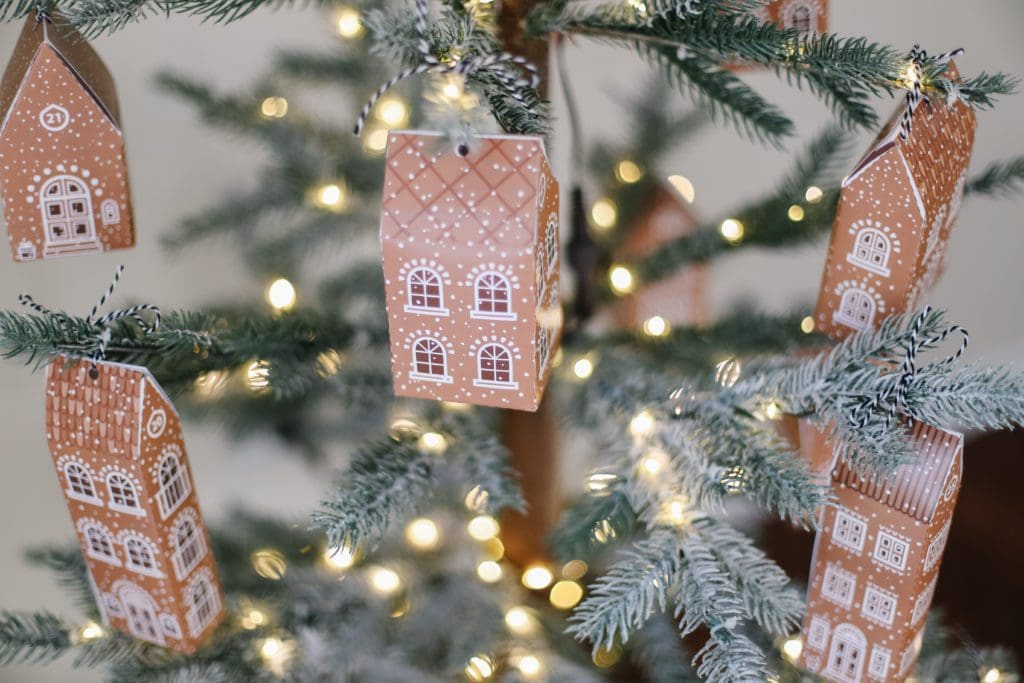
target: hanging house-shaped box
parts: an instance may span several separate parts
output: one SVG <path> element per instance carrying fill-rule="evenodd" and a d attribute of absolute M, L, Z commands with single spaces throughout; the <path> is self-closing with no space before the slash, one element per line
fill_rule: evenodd
<path fill-rule="evenodd" d="M 883 318 L 917 308 L 940 276 L 946 244 L 957 218 L 974 140 L 976 120 L 972 109 L 960 99 L 950 105 L 938 97 L 917 107 L 908 139 L 899 136 L 901 107 L 852 174 L 843 181 L 815 316 L 816 329 L 836 339 L 875 326 Z M 955 67 L 950 67 L 949 77 L 958 78 Z"/>
<path fill-rule="evenodd" d="M 774 23 L 782 28 L 795 29 L 805 34 L 820 33 L 827 31 L 828 6 L 828 0 L 772 0 L 760 6 L 754 10 L 755 16 L 764 23 Z"/>
<path fill-rule="evenodd" d="M 540 138 L 526 136 L 480 135 L 466 156 L 457 155 L 441 134 L 403 131 L 389 134 L 381 216 L 382 253 L 391 344 L 392 375 L 396 395 L 533 411 L 539 405 L 561 335 L 561 311 L 559 303 L 559 192 Z"/>
<path fill-rule="evenodd" d="M 48 367 L 46 404 L 47 438 L 57 472 L 80 542 L 97 605 L 105 623 L 137 638 L 186 653 L 192 653 L 225 615 L 216 569 L 184 446 L 180 420 L 170 400 L 145 368 L 106 362 L 78 361 L 59 356 Z"/>
<path fill-rule="evenodd" d="M 119 111 L 112 77 L 89 43 L 56 13 L 37 21 L 34 15 L 27 19 L 0 85 L 0 187 L 12 256 L 18 262 L 131 247 L 134 243 L 134 229 Z"/>

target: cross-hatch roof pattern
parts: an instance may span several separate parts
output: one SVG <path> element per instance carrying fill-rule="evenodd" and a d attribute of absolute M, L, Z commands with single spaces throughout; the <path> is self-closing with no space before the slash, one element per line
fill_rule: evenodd
<path fill-rule="evenodd" d="M 418 132 L 392 132 L 389 137 L 381 228 L 383 237 L 430 243 L 493 244 L 524 247 L 535 240 L 538 203 L 545 160 L 541 139 L 532 137 L 498 136 L 481 136 L 466 158 L 456 155 L 442 136 Z"/>
<path fill-rule="evenodd" d="M 843 462 L 838 462 L 833 471 L 833 480 L 857 491 L 893 509 L 904 513 L 923 523 L 931 522 L 941 499 L 946 479 L 957 460 L 960 450 L 960 438 L 920 422 L 916 422 L 912 432 L 912 440 L 921 460 L 916 464 L 904 465 L 898 468 L 892 477 L 879 481 L 872 478 L 862 479 Z"/>

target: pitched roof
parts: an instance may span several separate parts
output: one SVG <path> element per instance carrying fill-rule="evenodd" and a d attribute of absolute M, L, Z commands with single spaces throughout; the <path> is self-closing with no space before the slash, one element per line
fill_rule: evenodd
<path fill-rule="evenodd" d="M 18 98 L 23 81 L 29 73 L 43 45 L 48 46 L 61 58 L 67 68 L 79 81 L 116 127 L 120 128 L 120 115 L 113 78 L 99 56 L 84 37 L 56 10 L 51 10 L 43 21 L 38 21 L 33 13 L 28 17 L 15 46 L 13 54 L 0 82 L 0 121 L 6 124 L 10 111 Z"/>
<path fill-rule="evenodd" d="M 59 355 L 49 366 L 47 372 L 47 422 L 51 440 L 56 444 L 91 450 L 102 450 L 113 455 L 135 458 L 138 454 L 145 383 L 150 382 L 159 389 L 148 370 L 140 367 L 100 361 L 95 364 L 98 375 L 94 380 L 89 373 L 93 363 L 85 360 L 77 361 Z"/>
<path fill-rule="evenodd" d="M 833 480 L 859 492 L 895 510 L 903 512 L 921 522 L 927 523 L 931 522 L 941 498 L 945 481 L 954 465 L 959 461 L 962 450 L 962 435 L 935 428 L 918 421 L 914 425 L 911 435 L 912 441 L 920 459 L 918 463 L 900 466 L 890 478 L 878 480 L 874 478 L 862 479 L 843 462 L 839 462 L 833 470 Z"/>
<path fill-rule="evenodd" d="M 542 140 L 537 136 L 479 135 L 474 147 L 466 157 L 459 157 L 441 134 L 416 131 L 393 131 L 389 134 L 381 224 L 382 237 L 423 241 L 430 243 L 489 244 L 524 246 L 534 242 L 539 201 L 544 182 L 543 166 L 547 163 Z"/>

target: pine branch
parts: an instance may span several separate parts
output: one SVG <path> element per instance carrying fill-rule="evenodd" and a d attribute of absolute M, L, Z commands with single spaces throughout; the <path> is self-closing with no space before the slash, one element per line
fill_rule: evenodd
<path fill-rule="evenodd" d="M 970 178 L 965 185 L 964 190 L 965 196 L 982 196 L 1005 197 L 1016 195 L 1024 188 L 1024 156 L 992 163 L 981 172 Z"/>
<path fill-rule="evenodd" d="M 672 621 L 664 616 L 657 615 L 652 618 L 636 633 L 634 646 L 631 651 L 632 660 L 643 672 L 645 681 L 652 683 L 696 683 L 700 681 L 688 660 L 680 634 Z"/>
<path fill-rule="evenodd" d="M 561 560 L 579 559 L 590 562 L 599 554 L 630 540 L 637 526 L 636 514 L 633 510 L 626 495 L 622 491 L 612 490 L 603 495 L 599 494 L 581 497 L 562 514 L 548 544 Z"/>
<path fill-rule="evenodd" d="M 47 612 L 28 614 L 4 611 L 0 613 L 0 665 L 49 662 L 64 654 L 72 645 L 69 630 L 59 618 Z"/>

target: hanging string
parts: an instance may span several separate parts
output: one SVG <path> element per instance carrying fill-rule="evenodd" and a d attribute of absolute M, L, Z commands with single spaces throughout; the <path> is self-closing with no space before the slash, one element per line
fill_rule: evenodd
<path fill-rule="evenodd" d="M 120 265 L 117 269 L 111 283 L 91 310 L 87 321 L 96 331 L 97 349 L 91 357 L 92 363 L 90 374 L 94 379 L 97 375 L 96 362 L 105 360 L 107 346 L 111 340 L 113 322 L 127 318 L 133 319 L 143 333 L 149 334 L 157 330 L 161 323 L 161 315 L 157 306 L 149 304 L 141 304 L 113 311 L 100 317 L 99 312 L 106 304 L 113 294 L 126 266 Z M 19 303 L 44 316 L 65 315 L 61 313 L 57 313 L 35 302 L 30 295 L 23 293 L 18 296 Z M 153 317 L 153 324 L 148 323 L 141 314 L 148 311 Z"/>
<path fill-rule="evenodd" d="M 401 71 L 380 86 L 363 106 L 354 128 L 355 135 L 360 135 L 375 104 L 388 90 L 406 78 L 423 73 L 451 73 L 468 76 L 479 70 L 494 67 L 503 67 L 492 71 L 492 75 L 507 89 L 513 98 L 523 106 L 528 104 L 518 89 L 528 86 L 535 88 L 539 85 L 539 73 L 537 67 L 524 58 L 507 52 L 478 55 L 452 63 L 442 62 L 432 53 L 429 37 L 428 0 L 414 0 L 414 24 L 417 35 L 417 48 L 420 58 L 420 62 Z M 525 73 L 530 78 L 522 78 Z"/>
<path fill-rule="evenodd" d="M 930 338 L 921 338 L 921 329 L 933 309 L 928 305 L 916 318 L 912 327 L 901 366 L 899 379 L 877 395 L 857 406 L 849 417 L 851 425 L 859 429 L 866 427 L 871 417 L 871 413 L 880 409 L 886 409 L 886 427 L 890 426 L 900 412 L 907 414 L 913 422 L 907 402 L 907 397 L 919 371 L 916 365 L 917 356 L 922 350 L 943 343 L 951 334 L 958 333 L 962 335 L 961 345 L 955 353 L 926 367 L 952 365 L 959 361 L 966 351 L 969 339 L 968 332 L 959 325 L 950 326 Z"/>
<path fill-rule="evenodd" d="M 922 92 L 922 84 L 924 65 L 929 62 L 945 66 L 952 58 L 964 53 L 964 49 L 958 49 L 929 58 L 927 52 L 921 49 L 919 44 L 915 44 L 909 54 L 910 63 L 907 74 L 909 85 L 906 96 L 906 105 L 900 119 L 899 136 L 904 142 L 908 139 L 911 132 L 913 115 L 920 103 L 925 97 Z"/>

